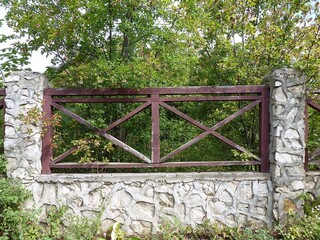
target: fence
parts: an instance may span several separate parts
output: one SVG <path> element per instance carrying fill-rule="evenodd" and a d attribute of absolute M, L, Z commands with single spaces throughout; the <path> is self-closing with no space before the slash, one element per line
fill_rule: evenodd
<path fill-rule="evenodd" d="M 320 173 L 315 171 L 306 172 L 304 167 L 306 155 L 305 120 L 305 78 L 301 72 L 291 69 L 277 69 L 268 76 L 266 86 L 248 87 L 223 87 L 151 89 L 133 90 L 74 90 L 52 89 L 48 88 L 47 81 L 41 74 L 20 72 L 12 74 L 5 79 L 6 92 L 4 153 L 8 161 L 7 172 L 8 177 L 19 179 L 33 194 L 32 204 L 46 216 L 49 206 L 67 205 L 70 213 L 88 217 L 93 216 L 100 212 L 102 225 L 107 228 L 115 221 L 122 223 L 125 230 L 132 234 L 158 230 L 163 219 L 179 219 L 182 224 L 196 225 L 207 219 L 233 226 L 243 226 L 249 223 L 264 226 L 272 226 L 273 221 L 285 221 L 289 214 L 303 215 L 303 202 L 299 196 L 306 193 L 320 196 Z M 51 160 L 53 153 L 51 142 L 53 132 L 49 128 L 42 142 L 43 124 L 40 120 L 27 125 L 20 119 L 32 108 L 42 109 L 44 104 L 44 113 L 50 118 L 54 108 L 89 128 L 95 133 L 128 150 L 140 158 L 140 163 L 125 163 L 140 167 L 167 165 L 171 166 L 167 160 L 170 156 L 184 148 L 184 145 L 167 156 L 161 153 L 159 135 L 159 108 L 167 110 L 192 124 L 203 131 L 198 137 L 190 141 L 187 146 L 202 137 L 211 135 L 235 149 L 245 152 L 245 148 L 218 134 L 218 128 L 229 122 L 255 106 L 260 108 L 260 151 L 250 164 L 261 166 L 261 172 L 219 172 L 159 173 L 95 174 L 49 173 L 52 169 L 60 166 L 65 167 L 62 158 L 73 151 L 72 149 L 60 157 Z M 151 158 L 146 158 L 139 152 L 110 135 L 108 131 L 112 128 L 147 109 L 151 109 L 152 129 L 152 143 Z M 66 102 L 101 102 L 141 101 L 141 105 L 124 116 L 117 119 L 105 128 L 94 127 L 90 122 L 77 116 L 66 107 Z M 206 126 L 173 106 L 175 101 L 235 101 L 250 102 L 245 106 L 213 126 Z M 268 100 L 268 87 L 271 95 Z M 230 164 L 223 162 L 219 164 Z"/>
<path fill-rule="evenodd" d="M 52 119 L 52 108 L 57 109 L 86 127 L 90 129 L 98 135 L 108 140 L 139 158 L 143 163 L 91 163 L 83 164 L 66 162 L 64 163 L 60 162 L 65 158 L 76 151 L 77 147 L 72 148 L 54 159 L 52 145 L 53 132 L 52 128 L 47 131 L 44 137 L 43 144 L 44 151 L 42 155 L 42 172 L 46 174 L 50 173 L 52 168 L 128 168 L 161 167 L 202 166 L 223 166 L 246 165 L 256 165 L 261 166 L 261 172 L 268 172 L 268 155 L 269 137 L 268 118 L 269 90 L 268 86 L 234 86 L 232 87 L 196 87 L 156 88 L 134 89 L 101 89 L 97 90 L 75 89 L 45 89 L 44 96 L 44 113 L 47 119 Z M 216 137 L 222 142 L 243 153 L 249 153 L 248 150 L 220 134 L 217 130 L 237 117 L 255 107 L 259 105 L 260 113 L 259 119 L 260 125 L 259 157 L 250 152 L 253 160 L 249 161 L 207 161 L 185 162 L 167 162 L 167 160 L 209 135 Z M 202 130 L 203 132 L 176 149 L 161 158 L 160 137 L 160 107 L 163 107 Z M 151 158 L 150 158 L 118 139 L 108 133 L 109 131 L 138 114 L 147 108 L 151 108 L 152 133 L 151 138 Z M 206 101 L 250 101 L 251 103 L 237 111 L 223 120 L 217 123 L 212 127 L 208 127 L 169 104 L 173 102 L 203 102 Z M 137 103 L 135 102 L 144 103 L 126 115 L 112 123 L 104 129 L 100 129 L 62 105 L 64 103 Z"/>

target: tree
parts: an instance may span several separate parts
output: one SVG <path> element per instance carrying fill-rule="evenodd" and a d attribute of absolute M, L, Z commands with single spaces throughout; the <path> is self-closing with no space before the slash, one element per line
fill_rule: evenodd
<path fill-rule="evenodd" d="M 295 1 L 270 0 L 266 1 L 252 0 L 240 1 L 230 0 L 188 1 L 158 0 L 154 1 L 142 0 L 125 0 L 83 1 L 75 0 L 53 1 L 38 0 L 34 1 L 2 0 L 2 5 L 9 9 L 5 21 L 18 33 L 17 37 L 27 37 L 27 43 L 18 43 L 3 54 L 7 59 L 2 66 L 8 71 L 12 67 L 23 64 L 32 50 L 41 49 L 43 53 L 52 56 L 54 67 L 47 71 L 51 76 L 64 82 L 68 80 L 68 85 L 97 86 L 101 85 L 122 86 L 140 86 L 200 84 L 240 84 L 259 83 L 263 77 L 276 67 L 293 66 L 301 69 L 315 82 L 319 77 L 319 3 L 311 0 Z M 55 79 L 54 84 L 59 85 L 59 81 Z"/>
<path fill-rule="evenodd" d="M 319 34 L 320 28 L 319 3 L 313 0 L 294 1 L 290 0 L 193 0 L 189 1 L 179 0 L 106 0 L 102 1 L 90 0 L 83 1 L 75 0 L 2 0 L 0 3 L 9 10 L 5 20 L 15 31 L 17 35 L 8 37 L 18 39 L 25 36 L 27 43 L 17 43 L 0 55 L 4 61 L 1 66 L 8 71 L 18 67 L 27 61 L 30 51 L 40 49 L 43 53 L 53 57 L 53 67 L 46 72 L 54 86 L 63 87 L 71 86 L 92 87 L 143 87 L 187 85 L 227 85 L 260 84 L 263 78 L 275 68 L 292 66 L 302 70 L 308 77 L 308 83 L 317 85 L 319 81 L 320 57 Z M 258 120 L 250 115 L 237 120 L 223 133 L 233 129 L 241 129 L 240 134 L 236 135 L 231 133 L 239 142 L 249 147 L 256 145 Z M 183 108 L 201 118 L 207 115 L 214 121 L 218 121 L 223 114 L 219 111 L 208 112 L 206 106 L 200 107 L 196 105 Z M 229 115 L 242 106 L 230 103 L 218 103 L 216 109 L 225 109 L 224 114 Z M 79 112 L 86 112 L 88 117 L 101 110 L 82 105 L 78 106 Z M 182 122 L 175 119 L 168 120 L 170 115 L 164 114 L 167 123 L 178 127 Z M 126 138 L 126 132 L 119 131 L 119 136 Z M 173 131 L 175 137 L 179 138 L 178 131 Z M 121 111 L 130 111 L 122 106 Z M 95 124 L 110 124 L 103 121 Z"/>
<path fill-rule="evenodd" d="M 22 46 L 15 46 L 16 51 L 10 51 L 14 57 L 17 50 L 21 54 L 39 49 L 44 53 L 53 57 L 53 63 L 55 67 L 47 71 L 52 77 L 60 80 L 52 81 L 57 85 L 63 83 L 72 86 L 99 86 L 103 85 L 116 86 L 129 86 L 164 85 L 175 85 L 187 82 L 189 71 L 189 65 L 196 61 L 196 53 L 193 48 L 188 45 L 184 36 L 171 29 L 172 21 L 171 13 L 167 11 L 172 3 L 164 0 L 156 1 L 138 0 L 116 1 L 79 1 L 75 0 L 59 1 L 40 1 L 7 1 L 5 5 L 8 9 L 8 13 L 6 17 L 8 23 L 14 30 L 18 32 L 20 37 L 28 37 L 27 43 Z M 6 70 L 13 65 L 3 65 Z"/>

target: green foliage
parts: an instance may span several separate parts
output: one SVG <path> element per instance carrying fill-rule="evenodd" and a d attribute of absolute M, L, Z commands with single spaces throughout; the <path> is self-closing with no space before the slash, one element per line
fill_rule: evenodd
<path fill-rule="evenodd" d="M 279 239 L 290 240 L 319 239 L 320 235 L 320 209 L 318 204 L 317 206 L 313 208 L 312 214 L 308 214 L 303 218 L 285 225 L 276 225 L 273 229 L 250 226 L 235 228 L 219 225 L 206 221 L 196 227 L 192 227 L 187 225 L 183 225 L 177 220 L 173 222 L 171 221 L 165 220 L 162 225 L 159 232 L 157 234 L 141 237 L 145 240 L 196 240 L 201 239 L 224 240 L 270 240 Z M 316 204 L 320 200 L 312 200 L 311 204 Z"/>
<path fill-rule="evenodd" d="M 2 212 L 7 208 L 9 208 L 15 210 L 19 210 L 22 205 L 22 204 L 30 195 L 27 191 L 18 184 L 12 180 L 6 179 L 7 178 L 4 178 L 0 179 L 0 202 L 1 210 L 0 212 Z"/>
<path fill-rule="evenodd" d="M 28 212 L 23 210 L 23 205 L 24 201 L 30 197 L 30 193 L 26 190 L 20 185 L 12 180 L 4 178 L 0 179 L 0 233 L 1 239 L 25 239 L 25 236 L 37 232 L 36 225 L 34 225 L 34 216 L 32 212 Z"/>
<path fill-rule="evenodd" d="M 307 74 L 308 84 L 318 86 L 320 77 L 320 31 L 319 2 L 311 0 L 296 1 L 270 0 L 265 1 L 205 0 L 185 1 L 161 0 L 89 1 L 70 0 L 57 2 L 42 0 L 1 0 L 0 5 L 8 9 L 5 20 L 15 33 L 9 36 L 1 36 L 0 41 L 13 40 L 12 45 L 0 52 L 0 59 L 2 66 L 7 72 L 22 68 L 27 62 L 32 50 L 40 50 L 44 54 L 52 57 L 53 66 L 45 72 L 54 87 L 81 87 L 90 88 L 113 87 L 133 87 L 137 88 L 167 86 L 204 85 L 228 85 L 261 84 L 263 78 L 275 68 L 284 67 L 295 67 Z M 109 152 L 99 148 L 93 152 L 94 140 L 88 137 L 89 133 L 75 122 L 63 117 L 59 134 L 55 134 L 56 155 L 60 154 L 76 145 L 82 146 L 68 161 L 119 161 L 131 162 L 138 160 L 116 148 Z M 111 131 L 111 134 L 146 155 L 150 153 L 150 127 L 147 123 L 148 113 L 142 113 Z M 224 127 L 219 133 L 233 140 L 240 145 L 253 150 L 253 154 L 257 154 L 258 124 L 256 109 Z M 167 153 L 199 134 L 197 130 L 189 128 L 182 129 L 184 122 L 167 113 L 161 113 L 161 123 L 165 130 L 161 130 L 161 148 Z M 73 111 L 82 113 L 84 118 L 94 125 L 103 129 L 131 108 L 120 104 L 115 107 L 84 104 L 70 106 Z M 188 159 L 215 160 L 233 159 L 230 149 L 210 139 L 206 139 L 177 156 L 174 160 L 181 161 Z M 217 122 L 220 116 L 228 116 L 241 107 L 240 103 L 221 102 L 213 108 L 199 107 L 195 104 L 188 106 L 181 109 L 200 117 L 206 115 Z M 318 145 L 316 133 L 311 131 L 310 145 L 314 147 Z M 22 43 L 17 40 L 22 37 L 27 38 L 27 43 Z M 134 127 L 136 134 L 130 135 L 130 130 Z M 316 128 L 318 117 L 313 117 Z M 234 129 L 239 129 L 239 133 L 234 134 Z"/>
<path fill-rule="evenodd" d="M 227 239 L 234 240 L 234 239 L 241 240 L 268 240 L 277 239 L 272 235 L 274 234 L 272 230 L 264 228 L 246 227 L 248 228 L 231 228 L 226 226 L 214 224 L 209 221 L 205 221 L 201 224 L 196 227 L 192 227 L 189 225 L 183 225 L 177 221 L 173 222 L 165 220 L 162 225 L 159 232 L 156 234 L 148 236 L 145 236 L 141 239 L 148 240 L 195 240 L 202 239 L 223 240 Z"/>
<path fill-rule="evenodd" d="M 108 144 L 103 144 L 103 140 L 102 139 L 95 136 L 93 136 L 89 139 L 85 139 L 73 140 L 72 143 L 77 149 L 73 153 L 73 155 L 78 155 L 82 154 L 77 162 L 82 163 L 86 163 L 95 162 L 99 160 L 100 161 L 104 163 L 108 163 L 109 159 L 107 158 L 106 153 L 109 153 L 115 150 L 111 142 L 106 143 Z M 96 150 L 95 148 L 99 148 L 100 146 L 100 150 Z M 99 152 L 99 157 L 98 155 L 94 153 Z"/>
<path fill-rule="evenodd" d="M 0 175 L 3 174 L 7 173 L 6 172 L 6 169 L 7 163 L 6 159 L 3 154 L 0 154 Z"/>
<path fill-rule="evenodd" d="M 68 224 L 65 228 L 63 232 L 63 236 L 62 239 L 69 240 L 74 240 L 79 239 L 77 240 L 98 239 L 104 239 L 106 238 L 102 238 L 105 234 L 100 231 L 101 224 L 100 217 L 102 217 L 98 214 L 95 218 L 76 217 L 72 217 L 70 216 L 66 219 L 68 219 Z"/>
<path fill-rule="evenodd" d="M 318 197 L 316 198 L 307 192 L 306 194 L 302 195 L 302 199 L 304 199 L 305 203 L 304 207 L 305 213 L 305 217 L 297 220 L 295 218 L 294 224 L 289 224 L 282 226 L 277 226 L 276 229 L 277 235 L 284 239 L 292 240 L 296 239 L 298 240 L 309 239 L 313 239 L 315 240 L 320 238 L 320 198 Z"/>
<path fill-rule="evenodd" d="M 20 121 L 21 120 L 28 134 L 33 134 L 33 127 L 41 125 L 42 126 L 42 130 L 41 135 L 43 136 L 49 129 L 50 128 L 54 129 L 56 127 L 60 125 L 61 117 L 60 115 L 56 114 L 54 114 L 50 117 L 45 116 L 44 112 L 38 107 L 31 107 L 33 108 L 27 110 L 24 114 L 21 114 L 18 116 Z"/>
<path fill-rule="evenodd" d="M 274 68 L 288 66 L 294 66 L 306 72 L 311 83 L 319 80 L 319 2 L 310 0 L 296 1 L 269 1 L 199 0 L 186 2 L 159 0 L 150 2 L 146 0 L 106 1 L 63 1 L 58 3 L 42 0 L 30 1 L 7 0 L 0 3 L 9 10 L 5 18 L 9 26 L 14 29 L 15 34 L 8 36 L 2 36 L 2 41 L 28 36 L 28 41 L 24 43 L 16 42 L 1 54 L 3 68 L 9 71 L 24 66 L 32 50 L 40 49 L 43 53 L 53 57 L 53 67 L 46 72 L 56 86 L 77 86 L 90 87 L 113 86 L 131 87 L 181 85 L 189 84 L 196 85 L 220 85 L 260 83 L 262 78 Z"/>
<path fill-rule="evenodd" d="M 310 107 L 308 109 L 307 107 L 308 115 L 308 138 L 307 145 L 308 153 L 312 153 L 314 151 L 319 151 L 320 142 L 319 139 L 320 132 L 319 129 L 320 116 L 320 112 L 315 110 Z M 316 161 L 317 164 L 311 165 L 309 165 L 309 170 L 319 170 L 320 166 L 319 161 L 319 155 L 315 154 L 312 158 L 313 158 L 312 161 Z M 309 95 L 312 99 L 314 102 L 319 103 L 319 96 L 311 93 Z"/>

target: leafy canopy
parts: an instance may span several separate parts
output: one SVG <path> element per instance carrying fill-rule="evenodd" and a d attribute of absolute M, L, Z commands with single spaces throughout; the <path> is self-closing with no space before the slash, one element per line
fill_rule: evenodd
<path fill-rule="evenodd" d="M 291 0 L 194 0 L 190 1 L 178 0 L 56 0 L 52 1 L 40 0 L 1 0 L 0 4 L 7 9 L 6 22 L 15 30 L 15 35 L 3 36 L 0 41 L 11 39 L 16 40 L 9 48 L 3 49 L 0 55 L 2 66 L 7 72 L 21 68 L 28 60 L 32 51 L 41 49 L 42 53 L 52 57 L 53 67 L 46 71 L 55 86 L 72 86 L 95 87 L 106 86 L 119 87 L 129 87 L 189 85 L 226 85 L 259 83 L 264 76 L 277 67 L 292 66 L 300 69 L 308 75 L 310 81 L 316 83 L 319 78 L 320 61 L 319 34 L 320 28 L 319 3 L 312 0 L 295 1 Z M 19 41 L 22 37 L 26 42 Z"/>

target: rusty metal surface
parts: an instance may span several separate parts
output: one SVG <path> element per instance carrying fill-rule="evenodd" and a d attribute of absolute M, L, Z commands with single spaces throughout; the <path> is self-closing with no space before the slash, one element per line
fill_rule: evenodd
<path fill-rule="evenodd" d="M 260 93 L 266 86 L 261 85 L 253 86 L 242 86 L 217 86 L 213 87 L 209 86 L 189 87 L 180 87 L 158 88 L 144 88 L 140 89 L 124 88 L 119 88 L 115 89 L 111 88 L 99 89 L 46 89 L 45 93 L 52 96 L 97 96 L 120 95 L 150 95 L 154 94 L 171 95 L 178 95 L 201 94 L 221 94 L 256 93 Z"/>
<path fill-rule="evenodd" d="M 74 162 L 61 163 L 55 164 L 51 164 L 51 167 L 58 168 L 92 168 L 96 169 L 111 168 L 151 168 L 174 167 L 192 167 L 196 166 L 200 167 L 217 166 L 243 166 L 260 165 L 261 163 L 257 161 L 244 161 L 246 162 L 240 161 L 205 161 L 201 162 L 177 162 L 157 163 L 153 163 L 149 164 L 145 163 L 90 163 L 82 164 Z"/>
<path fill-rule="evenodd" d="M 262 90 L 261 95 L 261 101 L 259 110 L 259 121 L 260 119 L 259 128 L 259 140 L 260 138 L 259 147 L 259 151 L 261 162 L 261 171 L 264 172 L 268 172 L 269 170 L 269 133 L 270 129 L 269 122 L 269 102 L 270 94 L 269 89 L 266 88 Z"/>
<path fill-rule="evenodd" d="M 320 156 L 320 148 L 318 147 L 311 152 L 310 153 L 308 148 L 306 145 L 305 150 L 305 168 L 306 172 L 308 169 L 308 165 L 318 165 L 319 163 L 320 162 L 315 159 Z M 316 102 L 311 97 L 307 97 L 307 101 L 305 109 L 305 117 L 306 115 L 305 122 L 305 140 L 307 143 L 308 139 L 308 106 L 317 111 L 320 112 L 320 104 Z M 320 92 L 318 91 L 313 91 L 309 93 L 310 95 L 319 94 Z"/>
<path fill-rule="evenodd" d="M 308 105 L 314 109 L 318 111 L 320 111 L 320 104 L 319 104 L 315 102 L 311 100 L 313 99 L 308 99 L 307 102 Z"/>
<path fill-rule="evenodd" d="M 50 162 L 53 158 L 53 151 L 52 147 L 53 135 L 53 130 L 50 126 L 44 133 L 44 135 L 42 141 L 42 154 L 41 158 L 42 166 L 42 173 L 45 174 L 49 174 L 51 173 Z M 43 106 L 44 116 L 46 119 L 50 119 L 52 115 L 52 111 L 51 102 L 52 99 L 50 95 L 44 95 L 44 101 Z"/>
<path fill-rule="evenodd" d="M 78 149 L 75 146 L 53 160 L 52 153 L 52 132 L 48 130 L 43 139 L 43 149 L 42 163 L 44 167 L 43 173 L 50 173 L 52 168 L 88 168 L 92 167 L 105 168 L 136 168 L 194 166 L 222 166 L 245 165 L 260 165 L 261 171 L 267 172 L 269 167 L 268 162 L 269 126 L 269 113 L 268 109 L 269 99 L 269 88 L 266 86 L 230 86 L 226 87 L 184 87 L 162 88 L 125 89 L 45 89 L 45 99 L 44 110 L 48 117 L 52 115 L 52 107 L 57 109 L 78 122 L 119 147 L 129 152 L 143 161 L 142 163 L 113 163 L 103 164 L 97 163 L 87 164 L 65 163 L 61 161 Z M 259 156 L 252 154 L 253 161 L 246 161 L 178 162 L 166 162 L 166 161 L 205 137 L 211 135 L 217 138 L 222 142 L 244 153 L 250 152 L 248 150 L 215 131 L 254 107 L 259 105 L 260 113 L 260 151 Z M 151 108 L 152 133 L 151 138 L 151 159 L 120 140 L 107 133 L 109 131 L 149 107 Z M 160 139 L 160 114 L 159 110 L 160 106 L 168 110 L 202 130 L 203 132 L 167 155 L 161 158 Z M 135 103 L 141 102 L 142 104 L 121 118 L 113 122 L 106 129 L 100 129 L 94 126 L 84 119 L 58 103 Z M 252 101 L 251 103 L 217 123 L 212 127 L 208 127 L 169 104 L 171 102 L 201 102 L 204 101 Z"/>

